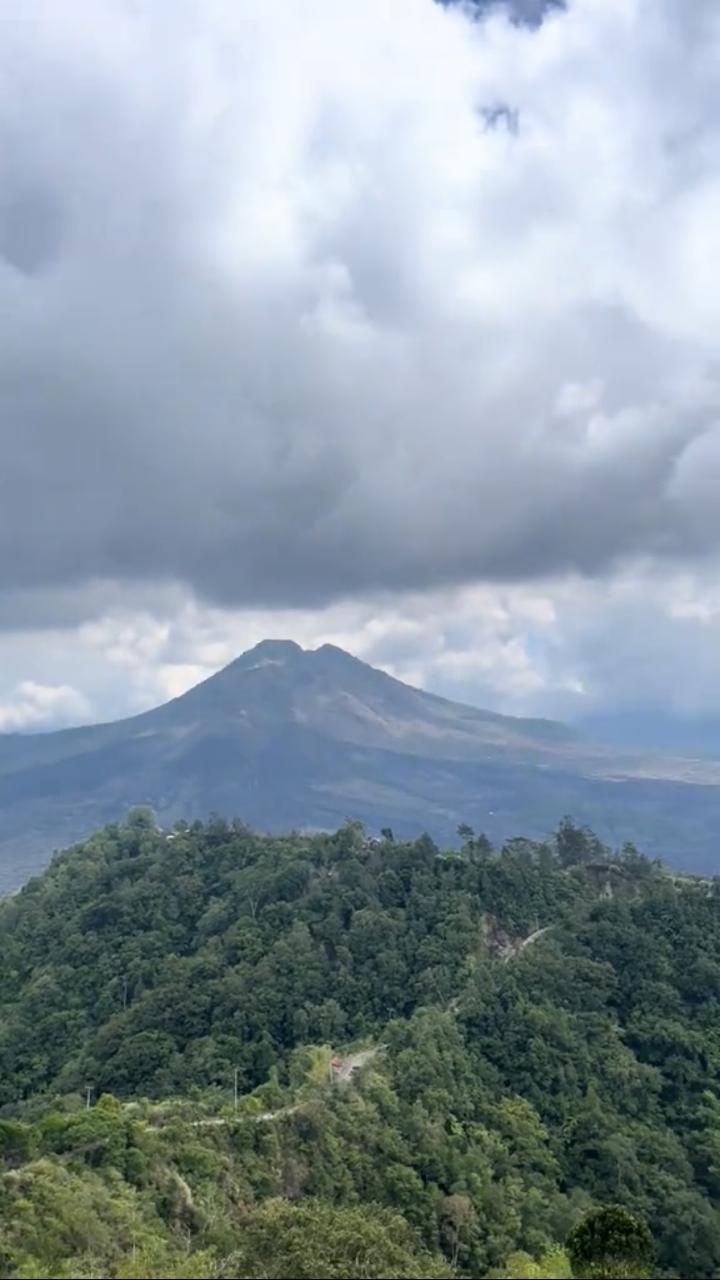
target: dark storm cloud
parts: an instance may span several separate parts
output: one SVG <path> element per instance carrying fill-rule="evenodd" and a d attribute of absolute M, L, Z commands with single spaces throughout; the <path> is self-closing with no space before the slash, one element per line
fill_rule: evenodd
<path fill-rule="evenodd" d="M 716 548 L 719 530 L 702 460 L 713 455 L 717 390 L 709 356 L 717 305 L 707 273 L 683 274 L 691 248 L 715 235 L 714 148 L 706 94 L 707 30 L 690 91 L 656 100 L 652 72 L 673 58 L 680 3 L 647 8 L 648 52 L 639 47 L 621 18 L 580 0 L 563 19 L 567 45 L 500 22 L 479 25 L 423 0 L 371 1 L 339 14 L 331 0 L 315 0 L 301 17 L 280 1 L 148 3 L 0 0 L 5 35 L 0 53 L 0 617 L 81 618 L 111 583 L 184 583 L 206 598 L 230 604 L 313 605 L 346 594 L 494 577 L 518 579 L 576 568 L 596 574 L 630 553 L 679 556 Z M 477 103 L 501 101 L 520 113 L 518 134 L 482 128 Z"/>
<path fill-rule="evenodd" d="M 547 15 L 566 8 L 566 0 L 438 0 L 442 4 L 449 6 L 463 4 L 472 12 L 484 17 L 496 10 L 506 10 L 515 21 L 532 26 L 539 25 Z"/>

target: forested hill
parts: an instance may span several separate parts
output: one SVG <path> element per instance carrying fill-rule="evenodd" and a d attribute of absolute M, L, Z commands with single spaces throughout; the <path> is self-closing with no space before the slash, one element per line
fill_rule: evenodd
<path fill-rule="evenodd" d="M 498 851 L 466 829 L 461 851 L 443 852 L 426 836 L 412 843 L 368 840 L 356 823 L 329 836 L 269 838 L 219 821 L 161 833 L 142 812 L 58 857 L 47 872 L 0 906 L 0 1148 L 6 1164 L 0 1179 L 0 1271 L 6 1276 L 296 1275 L 438 1275 L 570 1275 L 568 1257 L 557 1249 L 593 1206 L 618 1202 L 651 1227 L 659 1275 L 712 1276 L 720 1269 L 720 897 L 716 884 L 675 880 L 629 847 L 615 859 L 589 834 L 566 822 L 549 845 L 516 840 Z M 342 1078 L 342 1064 L 356 1051 L 359 1070 Z"/>

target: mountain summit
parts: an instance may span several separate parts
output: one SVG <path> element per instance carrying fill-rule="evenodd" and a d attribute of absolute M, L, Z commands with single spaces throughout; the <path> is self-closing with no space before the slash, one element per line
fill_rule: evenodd
<path fill-rule="evenodd" d="M 642 837 L 644 846 L 701 869 L 715 867 L 714 833 L 720 819 L 720 764 L 623 754 L 587 742 L 556 721 L 508 717 L 458 704 L 411 687 L 330 644 L 310 651 L 289 640 L 265 640 L 186 693 L 158 708 L 119 722 L 38 735 L 0 737 L 0 889 L 12 889 L 47 862 L 54 848 L 73 841 L 140 804 L 152 805 L 161 824 L 216 812 L 266 829 L 333 828 L 347 816 L 358 817 L 375 830 L 387 825 L 408 836 L 426 830 L 440 840 L 452 839 L 459 822 L 467 822 L 498 840 L 517 833 L 544 836 L 567 811 L 614 842 Z"/>
<path fill-rule="evenodd" d="M 424 753 L 429 744 L 440 757 L 468 759 L 492 746 L 511 746 L 528 749 L 575 740 L 571 730 L 553 721 L 514 718 L 472 708 L 420 691 L 365 663 L 331 643 L 310 651 L 289 640 L 264 640 L 186 694 L 135 720 L 192 724 L 200 713 L 250 733 L 264 733 L 275 727 L 285 733 L 294 724 L 334 741 L 389 749 L 398 744 L 408 751 Z"/>

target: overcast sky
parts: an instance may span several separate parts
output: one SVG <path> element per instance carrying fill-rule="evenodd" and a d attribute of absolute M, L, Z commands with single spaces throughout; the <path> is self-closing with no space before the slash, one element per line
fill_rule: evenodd
<path fill-rule="evenodd" d="M 503 4 L 472 9 L 425 0 L 302 0 L 0 0 L 0 729 L 43 727 L 127 713 L 177 693 L 265 635 L 339 643 L 404 677 L 487 706 L 568 716 L 625 705 L 720 713 L 720 176 L 720 7 L 715 0 L 574 0 L 565 9 L 517 0 L 513 18 Z"/>

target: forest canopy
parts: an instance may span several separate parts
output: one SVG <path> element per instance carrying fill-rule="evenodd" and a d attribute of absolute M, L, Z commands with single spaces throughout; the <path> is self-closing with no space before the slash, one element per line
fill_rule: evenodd
<path fill-rule="evenodd" d="M 609 1237 L 596 1214 L 616 1206 L 614 1238 L 636 1248 L 637 1258 L 599 1262 L 669 1275 L 713 1276 L 720 1270 L 720 890 L 715 882 L 674 877 L 629 846 L 616 854 L 567 819 L 544 845 L 518 838 L 500 849 L 463 827 L 461 849 L 441 850 L 426 836 L 412 842 L 371 838 L 352 821 L 333 834 L 268 837 L 220 819 L 159 831 L 148 814 L 138 812 L 55 859 L 49 870 L 0 906 L 0 1274 L 19 1276 L 290 1275 L 582 1275 L 583 1249 Z M 647 1230 L 655 1261 L 639 1256 Z"/>

